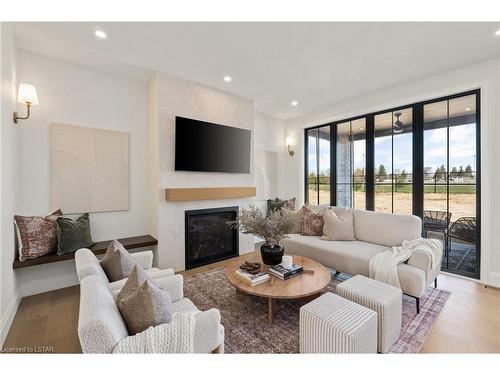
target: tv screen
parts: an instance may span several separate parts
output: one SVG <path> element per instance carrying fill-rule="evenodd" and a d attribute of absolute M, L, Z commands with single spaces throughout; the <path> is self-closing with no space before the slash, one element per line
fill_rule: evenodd
<path fill-rule="evenodd" d="M 175 151 L 175 171 L 182 171 L 245 173 L 250 173 L 250 160 L 251 132 L 248 130 L 215 124 L 212 123 L 176 116 Z"/>

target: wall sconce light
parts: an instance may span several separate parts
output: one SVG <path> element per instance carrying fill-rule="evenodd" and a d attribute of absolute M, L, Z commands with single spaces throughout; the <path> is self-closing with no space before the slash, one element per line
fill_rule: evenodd
<path fill-rule="evenodd" d="M 23 117 L 18 116 L 18 112 L 13 112 L 13 120 L 16 125 L 19 120 L 24 120 L 30 118 L 30 107 L 33 105 L 38 105 L 38 99 L 36 89 L 33 85 L 25 83 L 20 83 L 18 92 L 17 101 L 26 105 L 27 109 L 27 116 Z"/>
<path fill-rule="evenodd" d="M 293 142 L 293 138 L 291 136 L 287 136 L 285 141 L 289 155 L 292 156 L 294 155 L 294 150 L 292 150 Z"/>

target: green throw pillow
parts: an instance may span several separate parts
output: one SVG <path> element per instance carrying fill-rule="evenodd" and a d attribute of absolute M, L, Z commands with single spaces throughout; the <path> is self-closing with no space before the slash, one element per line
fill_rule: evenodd
<path fill-rule="evenodd" d="M 277 211 L 281 211 L 282 208 L 285 207 L 286 203 L 288 203 L 284 200 L 281 200 L 277 198 L 278 199 L 272 200 L 270 199 L 266 202 L 268 202 L 268 210 L 267 215 L 268 215 L 272 212 Z"/>
<path fill-rule="evenodd" d="M 88 213 L 81 215 L 78 219 L 74 220 L 69 218 L 57 218 L 57 224 L 58 246 L 57 254 L 61 255 L 74 252 L 81 248 L 89 247 L 94 244 L 91 235 L 89 215 Z"/>
<path fill-rule="evenodd" d="M 268 217 L 271 212 L 277 211 L 281 211 L 282 207 L 290 210 L 293 211 L 295 210 L 295 198 L 287 199 L 289 200 L 284 200 L 277 198 L 275 199 L 269 199 L 267 200 L 268 206 L 267 215 Z"/>

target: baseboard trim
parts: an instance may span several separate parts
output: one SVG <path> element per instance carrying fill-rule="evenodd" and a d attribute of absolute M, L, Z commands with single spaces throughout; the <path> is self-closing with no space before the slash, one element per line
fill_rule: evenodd
<path fill-rule="evenodd" d="M 19 292 L 19 287 L 15 292 L 11 299 L 7 308 L 4 315 L 0 318 L 0 352 L 3 346 L 8 334 L 13 321 L 17 312 L 21 299 Z"/>
<path fill-rule="evenodd" d="M 455 274 L 450 272 L 446 272 L 441 270 L 441 273 L 450 276 L 470 281 L 486 286 L 496 288 L 500 288 L 500 273 L 490 272 L 489 276 L 489 280 L 484 281 L 486 280 L 477 279 L 461 275 Z"/>
<path fill-rule="evenodd" d="M 499 289 L 500 289 L 500 272 L 490 272 L 489 274 L 488 283 L 485 283 L 485 285 Z"/>

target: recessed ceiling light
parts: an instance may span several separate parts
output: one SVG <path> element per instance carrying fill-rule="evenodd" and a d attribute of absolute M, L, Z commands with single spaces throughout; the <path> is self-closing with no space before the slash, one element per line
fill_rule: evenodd
<path fill-rule="evenodd" d="M 362 127 L 359 129 L 362 131 L 365 129 Z"/>
<path fill-rule="evenodd" d="M 224 76 L 224 78 L 223 78 L 225 82 L 231 82 L 232 80 L 231 76 Z"/>
<path fill-rule="evenodd" d="M 295 101 L 295 100 L 291 102 L 291 106 L 297 106 L 298 105 L 298 101 Z"/>
<path fill-rule="evenodd" d="M 100 30 L 95 30 L 94 32 L 95 36 L 99 38 L 100 39 L 104 39 L 108 36 L 107 35 L 104 31 Z"/>
<path fill-rule="evenodd" d="M 495 36 L 500 36 L 500 29 L 495 32 Z"/>
<path fill-rule="evenodd" d="M 470 107 L 465 108 L 465 111 L 469 111 L 473 108 Z"/>

